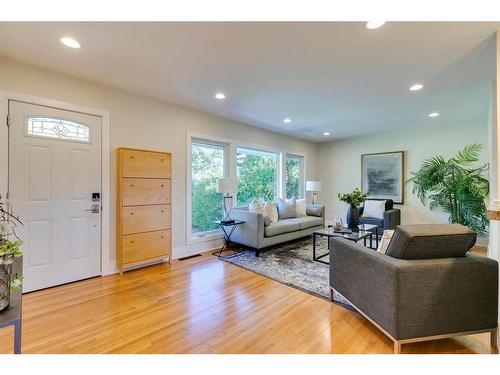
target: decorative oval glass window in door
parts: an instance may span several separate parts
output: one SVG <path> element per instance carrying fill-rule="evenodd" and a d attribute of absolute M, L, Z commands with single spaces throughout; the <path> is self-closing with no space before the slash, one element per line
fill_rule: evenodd
<path fill-rule="evenodd" d="M 27 117 L 27 136 L 45 137 L 62 140 L 90 143 L 90 129 L 87 125 L 63 119 L 47 117 Z"/>

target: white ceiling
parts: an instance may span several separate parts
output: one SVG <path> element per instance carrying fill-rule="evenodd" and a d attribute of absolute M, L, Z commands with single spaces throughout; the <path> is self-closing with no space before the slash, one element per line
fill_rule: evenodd
<path fill-rule="evenodd" d="M 500 23 L 391 22 L 376 30 L 367 30 L 361 22 L 285 23 L 227 22 L 199 23 L 145 22 L 61 23 L 50 22 L 36 23 L 0 22 L 0 55 L 76 76 L 163 99 L 275 131 L 306 139 L 320 141 L 343 138 L 406 127 L 485 121 L 488 114 L 490 87 L 495 75 L 495 55 L 494 32 L 500 28 Z M 82 45 L 81 49 L 73 50 L 61 45 L 58 38 L 67 35 L 74 36 Z M 419 92 L 407 91 L 414 82 L 424 82 L 425 88 Z M 228 96 L 223 102 L 212 97 L 219 90 Z M 441 112 L 440 118 L 430 119 L 426 115 L 433 111 Z M 292 124 L 282 123 L 284 117 L 291 117 Z M 325 131 L 331 132 L 331 138 L 322 136 Z"/>

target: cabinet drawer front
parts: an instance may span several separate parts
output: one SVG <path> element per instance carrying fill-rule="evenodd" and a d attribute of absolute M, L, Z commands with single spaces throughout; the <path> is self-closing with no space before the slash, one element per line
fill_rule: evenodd
<path fill-rule="evenodd" d="M 171 155 L 163 153 L 128 150 L 123 150 L 122 159 L 122 177 L 140 177 L 163 178 L 167 178 L 171 177 Z"/>
<path fill-rule="evenodd" d="M 128 234 L 166 229 L 170 229 L 170 211 L 171 209 L 170 205 L 156 205 L 152 206 L 123 207 L 123 227 L 122 225 L 123 234 Z"/>
<path fill-rule="evenodd" d="M 170 179 L 148 179 L 124 178 L 122 188 L 122 198 L 123 206 L 136 205 L 161 204 L 170 204 L 171 183 Z"/>
<path fill-rule="evenodd" d="M 122 237 L 122 255 L 123 263 L 130 263 L 152 258 L 164 256 L 171 256 L 171 230 L 163 230 L 161 231 L 127 235 Z"/>

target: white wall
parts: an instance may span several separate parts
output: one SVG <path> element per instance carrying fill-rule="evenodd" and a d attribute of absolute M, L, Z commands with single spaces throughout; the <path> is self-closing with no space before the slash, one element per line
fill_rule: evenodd
<path fill-rule="evenodd" d="M 122 146 L 167 151 L 173 153 L 173 235 L 174 257 L 187 254 L 200 248 L 194 249 L 186 247 L 186 139 L 188 131 L 243 141 L 247 143 L 262 145 L 271 148 L 278 148 L 296 152 L 306 155 L 306 179 L 316 179 L 317 151 L 317 144 L 257 128 L 216 116 L 152 98 L 131 93 L 125 91 L 79 79 L 0 57 L 0 90 L 11 91 L 110 111 L 111 125 L 111 190 L 113 194 L 111 212 L 111 261 L 115 260 L 115 180 L 116 148 Z M 0 142 L 0 149 L 5 150 L 6 138 L 2 132 Z M 1 153 L 1 162 L 5 163 L 5 153 Z M 0 176 L 4 182 L 6 176 Z"/>
<path fill-rule="evenodd" d="M 440 126 L 440 119 L 432 119 L 432 126 L 424 128 L 415 128 L 411 130 L 396 131 L 326 143 L 322 143 L 319 148 L 318 159 L 318 173 L 324 187 L 321 196 L 321 201 L 327 204 L 327 220 L 336 217 L 345 217 L 347 205 L 339 201 L 336 195 L 340 192 L 349 192 L 361 185 L 361 154 L 396 151 L 405 151 L 405 180 L 410 176 L 410 171 L 417 170 L 424 159 L 428 157 L 440 154 L 446 158 L 451 156 L 466 145 L 475 142 L 482 144 L 485 148 L 482 154 L 482 160 L 486 163 L 489 159 L 487 132 L 488 127 L 487 122 L 460 124 L 449 126 Z M 402 224 L 435 223 L 447 222 L 448 215 L 437 211 L 431 211 L 421 203 L 419 199 L 412 193 L 411 185 L 406 184 L 404 194 L 404 205 L 397 205 L 401 210 Z"/>
<path fill-rule="evenodd" d="M 410 171 L 418 168 L 424 158 L 437 154 L 443 154 L 446 158 L 468 143 L 477 142 L 487 146 L 487 123 L 461 124 L 445 127 L 439 125 L 440 119 L 434 119 L 429 127 L 404 131 L 384 133 L 339 141 L 317 144 L 278 134 L 166 102 L 68 76 L 0 57 L 0 90 L 12 91 L 111 111 L 111 162 L 112 192 L 115 192 L 115 149 L 120 146 L 163 150 L 173 152 L 173 243 L 176 256 L 183 255 L 199 249 L 186 246 L 186 139 L 188 131 L 233 139 L 274 148 L 279 148 L 306 154 L 306 179 L 319 179 L 325 185 L 320 195 L 320 202 L 327 205 L 327 219 L 345 215 L 346 206 L 337 200 L 337 193 L 350 191 L 361 183 L 360 164 L 360 154 L 369 153 L 405 150 L 405 172 L 407 178 Z M 446 222 L 447 215 L 437 212 L 431 212 L 412 195 L 410 186 L 405 187 L 405 203 L 402 207 L 402 223 L 429 223 Z M 115 199 L 113 195 L 111 217 L 111 260 L 115 259 Z M 0 132 L 0 165 L 5 162 L 5 134 Z M 488 161 L 489 151 L 485 150 L 483 160 Z M 5 182 L 5 176 L 0 176 L 0 182 Z"/>

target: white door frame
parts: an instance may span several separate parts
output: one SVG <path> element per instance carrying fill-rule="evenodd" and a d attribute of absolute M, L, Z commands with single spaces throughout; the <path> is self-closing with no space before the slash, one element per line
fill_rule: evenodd
<path fill-rule="evenodd" d="M 0 90 L 0 192 L 4 198 L 7 190 L 8 162 L 8 130 L 6 123 L 8 112 L 8 101 L 13 100 L 38 105 L 87 114 L 101 117 L 101 203 L 102 207 L 101 218 L 101 275 L 111 274 L 116 272 L 116 263 L 111 261 L 110 253 L 112 248 L 110 243 L 111 235 L 111 211 L 110 160 L 111 155 L 110 148 L 110 112 L 106 110 L 97 109 L 45 98 L 13 92 Z"/>

